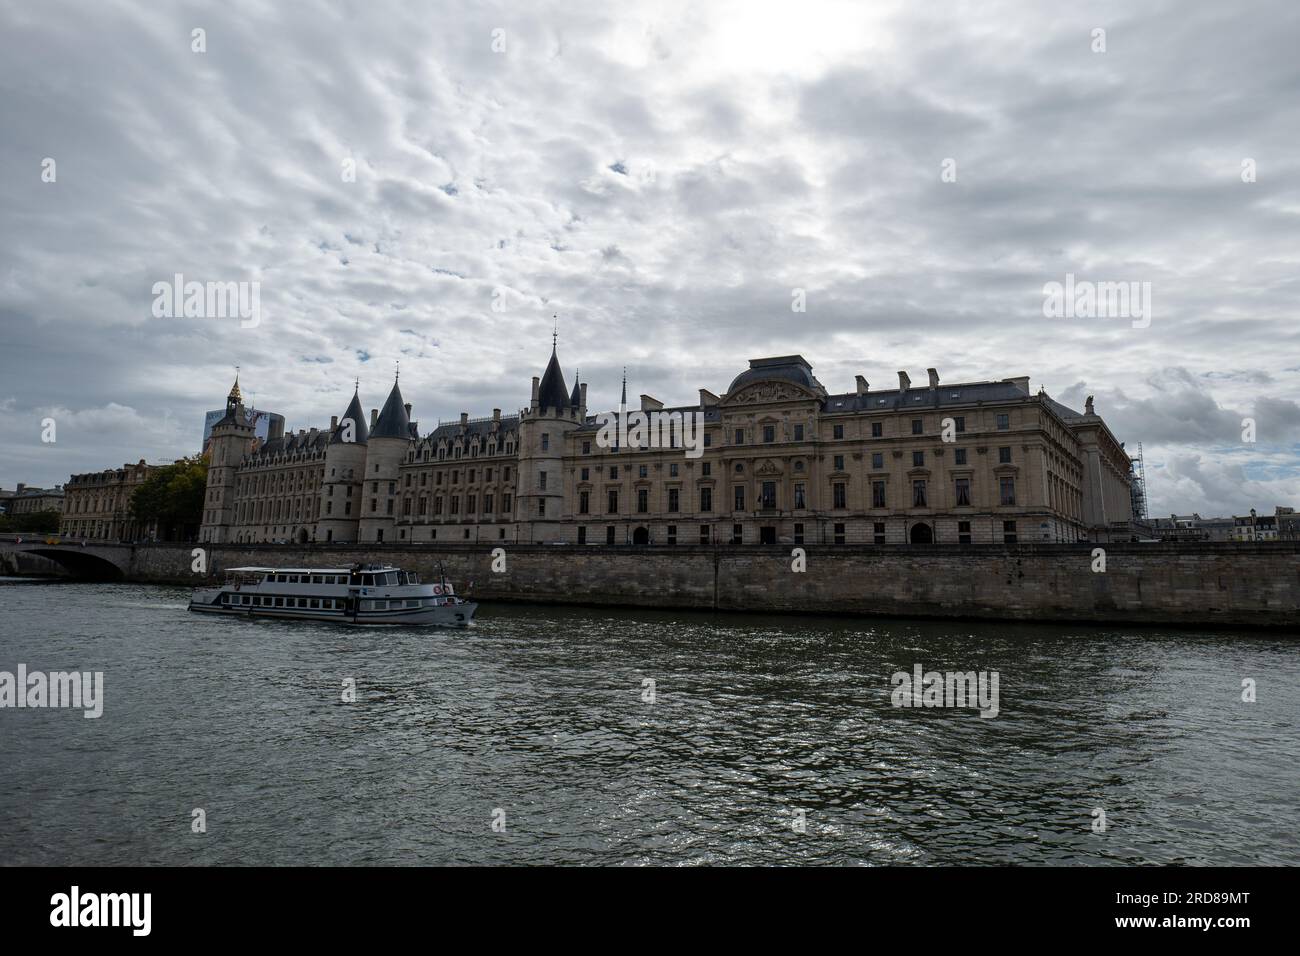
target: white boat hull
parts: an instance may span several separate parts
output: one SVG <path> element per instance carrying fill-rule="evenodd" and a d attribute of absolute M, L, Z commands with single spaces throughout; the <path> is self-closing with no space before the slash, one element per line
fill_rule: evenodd
<path fill-rule="evenodd" d="M 196 602 L 192 600 L 188 609 L 195 612 L 248 618 L 287 619 L 324 621 L 354 625 L 413 625 L 470 626 L 478 606 L 476 602 L 466 602 L 461 604 L 388 611 L 360 611 L 354 615 L 336 610 L 320 610 L 265 607 L 234 607 Z"/>

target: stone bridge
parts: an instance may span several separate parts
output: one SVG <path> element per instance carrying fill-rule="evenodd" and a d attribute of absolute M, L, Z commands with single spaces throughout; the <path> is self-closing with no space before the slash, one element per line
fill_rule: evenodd
<path fill-rule="evenodd" d="M 17 568 L 11 556 L 27 554 L 48 559 L 63 568 L 69 575 L 78 579 L 103 581 L 121 580 L 132 577 L 134 545 L 87 541 L 48 534 L 30 534 L 8 535 L 0 537 L 0 567 Z"/>

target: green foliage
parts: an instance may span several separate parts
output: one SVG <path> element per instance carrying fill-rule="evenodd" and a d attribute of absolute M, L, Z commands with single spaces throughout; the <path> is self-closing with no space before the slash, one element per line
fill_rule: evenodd
<path fill-rule="evenodd" d="M 196 456 L 157 468 L 142 485 L 135 490 L 131 499 L 131 513 L 133 518 L 142 522 L 156 522 L 162 538 L 182 538 L 201 524 L 206 488 L 207 462 Z"/>
<path fill-rule="evenodd" d="M 18 515 L 0 515 L 0 533 L 37 533 L 58 532 L 61 516 L 55 509 L 31 513 Z"/>

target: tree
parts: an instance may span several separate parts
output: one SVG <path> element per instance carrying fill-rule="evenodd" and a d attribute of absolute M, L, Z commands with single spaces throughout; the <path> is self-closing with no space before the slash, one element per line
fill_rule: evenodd
<path fill-rule="evenodd" d="M 156 522 L 160 539 L 169 540 L 182 540 L 196 536 L 202 520 L 206 489 L 207 463 L 200 457 L 181 459 L 173 464 L 159 467 L 133 492 L 131 502 L 132 518 L 143 523 Z"/>
<path fill-rule="evenodd" d="M 37 533 L 58 532 L 61 516 L 59 512 L 54 510 L 41 511 L 17 515 L 0 515 L 0 532 L 25 533 Z"/>

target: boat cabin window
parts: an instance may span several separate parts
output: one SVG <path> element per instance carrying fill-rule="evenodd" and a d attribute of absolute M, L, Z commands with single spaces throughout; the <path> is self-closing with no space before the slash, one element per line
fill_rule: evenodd
<path fill-rule="evenodd" d="M 375 582 L 375 576 L 371 574 L 363 574 L 361 577 L 362 586 L 374 586 Z"/>

